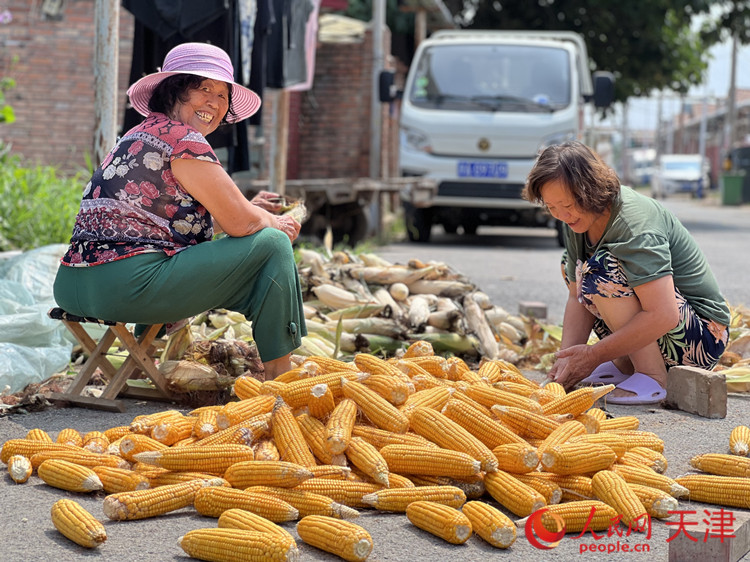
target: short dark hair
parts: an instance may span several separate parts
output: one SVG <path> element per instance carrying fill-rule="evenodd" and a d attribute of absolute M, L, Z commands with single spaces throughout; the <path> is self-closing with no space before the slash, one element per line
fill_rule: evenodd
<path fill-rule="evenodd" d="M 618 196 L 621 183 L 615 171 L 603 161 L 599 155 L 583 143 L 576 141 L 568 141 L 558 145 L 549 146 L 541 152 L 528 177 L 522 195 L 527 201 L 542 204 L 541 189 L 550 181 L 560 181 L 569 189 L 580 209 L 596 213 L 604 212 Z"/>
<path fill-rule="evenodd" d="M 151 112 L 157 112 L 170 115 L 178 101 L 183 103 L 187 102 L 189 92 L 199 88 L 201 84 L 206 78 L 200 76 L 189 74 L 177 74 L 164 79 L 155 87 L 149 100 L 148 107 Z M 235 116 L 232 105 L 232 84 L 227 84 L 228 88 L 228 110 L 226 115 L 222 118 L 221 125 L 228 124 L 227 116 Z"/>

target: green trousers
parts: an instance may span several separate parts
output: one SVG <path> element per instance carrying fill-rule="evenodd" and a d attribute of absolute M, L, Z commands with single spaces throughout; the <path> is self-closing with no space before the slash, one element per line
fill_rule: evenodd
<path fill-rule="evenodd" d="M 144 324 L 168 323 L 191 317 L 211 309 L 222 308 L 242 313 L 252 322 L 253 334 L 262 361 L 267 362 L 288 354 L 301 345 L 301 337 L 307 334 L 302 307 L 301 288 L 291 245 L 287 236 L 277 229 L 267 228 L 247 237 L 228 237 L 192 246 L 170 257 L 161 252 L 141 254 L 100 265 L 85 267 L 60 266 L 54 285 L 54 297 L 60 307 L 73 314 L 120 322 Z"/>

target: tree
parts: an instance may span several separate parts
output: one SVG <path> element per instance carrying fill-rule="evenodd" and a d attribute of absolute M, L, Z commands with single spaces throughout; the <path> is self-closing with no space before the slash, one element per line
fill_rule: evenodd
<path fill-rule="evenodd" d="M 568 30 L 580 33 L 586 41 L 592 70 L 609 70 L 616 76 L 616 99 L 622 101 L 632 96 L 648 95 L 651 90 L 669 89 L 684 94 L 692 86 L 701 82 L 707 67 L 707 49 L 709 41 L 691 28 L 693 15 L 707 11 L 712 1 L 664 0 L 633 0 L 614 2 L 610 0 L 540 0 L 536 2 L 513 2 L 470 0 L 445 0 L 447 8 L 458 15 L 463 27 L 474 29 L 509 29 Z"/>

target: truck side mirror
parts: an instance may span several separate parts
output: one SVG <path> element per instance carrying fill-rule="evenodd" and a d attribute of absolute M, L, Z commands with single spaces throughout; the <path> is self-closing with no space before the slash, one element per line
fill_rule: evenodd
<path fill-rule="evenodd" d="M 610 106 L 614 100 L 614 76 L 611 72 L 603 71 L 597 71 L 593 73 L 594 92 L 593 97 L 594 104 L 596 108 L 605 108 Z"/>
<path fill-rule="evenodd" d="M 399 92 L 395 85 L 395 72 L 390 70 L 382 70 L 379 75 L 379 101 L 383 103 L 388 103 L 398 98 L 399 96 Z"/>

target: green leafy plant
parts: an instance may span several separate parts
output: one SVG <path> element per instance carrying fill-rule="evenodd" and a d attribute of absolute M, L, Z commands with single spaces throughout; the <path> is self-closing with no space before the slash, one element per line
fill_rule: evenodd
<path fill-rule="evenodd" d="M 24 167 L 18 157 L 6 155 L 0 158 L 0 251 L 19 250 L 27 250 L 50 244 L 69 242 L 73 225 L 80 203 L 82 187 L 84 179 L 80 173 L 70 177 L 62 176 L 54 167 L 48 166 Z"/>

